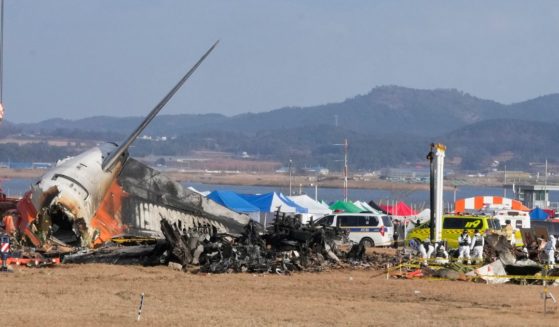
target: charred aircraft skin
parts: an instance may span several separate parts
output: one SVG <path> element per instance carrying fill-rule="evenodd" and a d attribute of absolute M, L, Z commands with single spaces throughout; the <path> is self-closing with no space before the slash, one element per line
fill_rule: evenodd
<path fill-rule="evenodd" d="M 165 218 L 172 223 L 177 223 L 186 229 L 204 226 L 210 226 L 220 233 L 226 233 L 240 234 L 243 230 L 244 226 L 249 220 L 247 215 L 240 215 L 209 200 L 199 194 L 184 188 L 178 183 L 157 171 L 131 157 L 126 163 L 122 172 L 117 179 L 127 195 L 124 199 L 121 215 L 124 223 L 128 227 L 127 234 L 163 238 L 160 222 L 161 218 Z"/>
<path fill-rule="evenodd" d="M 55 168 L 47 172 L 24 196 L 18 204 L 18 209 L 20 217 L 19 226 L 20 231 L 25 235 L 33 245 L 40 247 L 42 242 L 38 234 L 42 232 L 39 222 L 40 215 L 48 214 L 51 219 L 50 233 L 58 239 L 70 245 L 87 245 L 80 242 L 95 238 L 92 230 L 82 231 L 75 235 L 79 228 L 76 223 L 83 220 L 86 226 L 90 226 L 92 218 L 97 210 L 99 205 L 123 164 L 119 162 L 112 170 L 104 171 L 101 166 L 104 158 L 116 148 L 116 144 L 106 143 L 88 150 L 77 156 L 59 161 Z"/>
<path fill-rule="evenodd" d="M 164 238 L 161 232 L 160 219 L 164 217 L 174 223 L 179 223 L 186 228 L 197 227 L 206 225 L 211 226 L 218 232 L 240 233 L 249 218 L 212 203 L 198 194 L 184 188 L 159 172 L 128 156 L 111 171 L 103 171 L 101 164 L 108 150 L 115 147 L 112 143 L 91 149 L 79 156 L 62 161 L 55 168 L 44 175 L 23 198 L 18 205 L 21 218 L 20 229 L 36 247 L 43 246 L 40 233 L 45 232 L 67 245 L 91 247 L 108 241 L 117 236 L 140 236 L 156 238 Z M 50 231 L 43 231 L 40 221 L 41 215 L 47 213 L 51 219 Z"/>
<path fill-rule="evenodd" d="M 163 238 L 159 222 L 162 217 L 186 227 L 209 226 L 219 232 L 240 232 L 244 223 L 248 222 L 248 217 L 239 215 L 205 199 L 196 193 L 184 190 L 181 186 L 154 170 L 129 157 L 127 150 L 131 144 L 149 124 L 215 47 L 217 41 L 182 78 L 148 115 L 130 136 L 120 145 L 109 143 L 99 145 L 77 156 L 62 160 L 51 170 L 46 173 L 24 196 L 18 203 L 19 220 L 18 225 L 19 234 L 36 248 L 43 248 L 51 243 L 73 248 L 82 247 L 94 247 L 118 236 L 139 236 L 155 238 Z"/>

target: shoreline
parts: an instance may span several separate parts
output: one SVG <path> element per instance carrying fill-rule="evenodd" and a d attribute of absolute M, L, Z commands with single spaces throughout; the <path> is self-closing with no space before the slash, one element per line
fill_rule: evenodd
<path fill-rule="evenodd" d="M 240 173 L 236 174 L 195 172 L 167 171 L 162 171 L 163 174 L 178 182 L 192 182 L 221 185 L 234 185 L 280 187 L 284 188 L 289 187 L 290 178 L 286 175 L 273 173 Z M 429 191 L 429 183 L 414 183 L 396 182 L 380 179 L 375 177 L 361 178 L 354 177 L 348 180 L 348 188 L 357 189 L 372 189 L 406 191 Z M 449 180 L 445 180 L 445 191 L 452 191 L 454 187 L 467 186 L 490 187 L 502 187 L 502 182 L 493 178 L 464 178 Z M 43 169 L 18 169 L 0 168 L 0 179 L 10 179 L 14 178 L 23 179 L 38 179 L 47 171 Z M 321 188 L 343 188 L 343 177 L 336 175 L 318 176 L 318 186 Z M 313 187 L 317 182 L 317 176 L 305 176 L 295 175 L 291 177 L 292 187 L 297 188 L 300 186 L 307 187 Z"/>

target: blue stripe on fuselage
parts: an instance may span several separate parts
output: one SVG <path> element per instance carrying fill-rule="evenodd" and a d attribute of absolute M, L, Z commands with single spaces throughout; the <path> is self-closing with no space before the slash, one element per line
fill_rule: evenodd
<path fill-rule="evenodd" d="M 380 228 L 376 227 L 377 228 L 359 227 L 355 227 L 351 228 L 341 227 L 355 233 L 356 232 L 380 232 Z"/>

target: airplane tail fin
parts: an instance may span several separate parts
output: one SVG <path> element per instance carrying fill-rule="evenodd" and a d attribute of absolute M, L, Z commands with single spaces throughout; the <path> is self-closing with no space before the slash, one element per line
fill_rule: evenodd
<path fill-rule="evenodd" d="M 136 129 L 118 148 L 105 158 L 102 164 L 102 170 L 110 170 L 121 155 L 123 155 L 132 143 L 149 124 L 180 88 L 185 83 L 198 67 L 214 49 L 220 41 L 216 41 L 196 63 L 182 78 L 158 104 L 157 104 Z"/>

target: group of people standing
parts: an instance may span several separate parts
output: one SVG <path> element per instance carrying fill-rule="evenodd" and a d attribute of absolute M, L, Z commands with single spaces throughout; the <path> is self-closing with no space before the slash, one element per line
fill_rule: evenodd
<path fill-rule="evenodd" d="M 435 262 L 438 264 L 445 264 L 449 262 L 449 256 L 444 242 L 436 242 L 433 245 L 429 239 L 425 239 L 422 244 L 418 246 L 419 255 L 421 256 L 424 265 L 428 265 L 428 260 L 434 256 Z"/>
<path fill-rule="evenodd" d="M 470 237 L 467 229 L 464 229 L 462 233 L 458 238 L 459 248 L 459 252 L 458 261 L 463 262 L 464 256 L 466 259 L 468 264 L 472 264 L 472 258 L 474 263 L 483 263 L 483 254 L 485 242 L 484 238 L 478 229 L 475 229 L 473 237 Z"/>
<path fill-rule="evenodd" d="M 483 264 L 484 260 L 484 255 L 485 239 L 479 229 L 474 229 L 474 235 L 470 236 L 468 229 L 464 229 L 458 238 L 458 262 L 470 264 Z M 429 239 L 425 239 L 422 243 L 414 242 L 410 244 L 417 252 L 424 265 L 428 265 L 429 261 L 433 258 L 433 262 L 437 264 L 444 264 L 449 262 L 449 257 L 444 241 L 432 243 Z M 558 236 L 549 234 L 546 242 L 542 237 L 538 239 L 539 248 L 539 252 L 545 255 L 541 258 L 542 262 L 547 264 L 553 270 L 555 263 L 555 255 Z M 514 246 L 516 242 L 514 236 L 514 231 L 509 220 L 507 220 L 506 225 L 502 228 L 501 232 L 510 244 Z"/>
<path fill-rule="evenodd" d="M 472 238 L 470 236 L 466 228 L 458 238 L 459 248 L 458 262 L 463 262 L 465 258 L 468 264 L 483 263 L 483 256 L 485 241 L 483 236 L 478 229 L 476 229 Z M 422 243 L 415 246 L 418 253 L 421 258 L 424 265 L 428 265 L 429 260 L 433 257 L 436 264 L 445 264 L 449 262 L 449 255 L 446 249 L 445 242 L 438 242 L 432 243 L 429 239 L 425 239 Z"/>

